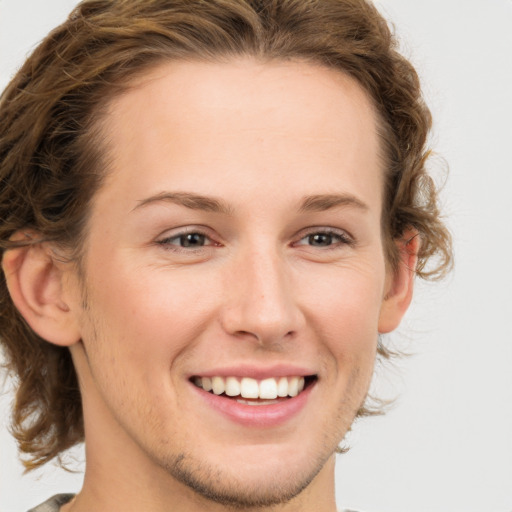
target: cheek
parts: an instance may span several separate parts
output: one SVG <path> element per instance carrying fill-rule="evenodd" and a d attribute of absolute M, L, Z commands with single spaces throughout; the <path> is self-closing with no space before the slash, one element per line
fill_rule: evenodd
<path fill-rule="evenodd" d="M 368 339 L 373 343 L 378 333 L 378 322 L 382 301 L 384 278 L 377 279 L 375 273 L 356 272 L 351 269 L 344 269 L 329 277 L 331 279 L 317 280 L 315 286 L 311 283 L 307 297 L 311 314 L 317 318 L 317 322 L 334 335 L 336 334 L 348 344 L 360 346 L 363 339 Z"/>
<path fill-rule="evenodd" d="M 323 341 L 322 346 L 329 356 L 323 360 L 328 362 L 327 374 L 331 375 L 340 387 L 340 393 L 352 396 L 355 401 L 353 405 L 357 408 L 367 391 L 374 369 L 378 338 L 378 322 L 382 298 L 384 278 L 376 279 L 375 273 L 353 272 L 347 270 L 338 275 L 336 280 L 330 280 L 330 285 L 316 288 L 314 295 L 309 299 L 314 308 L 310 314 L 311 323 L 314 330 Z"/>
<path fill-rule="evenodd" d="M 201 283 L 192 282 L 185 276 L 181 279 L 173 275 L 173 279 L 168 278 L 172 270 L 163 271 L 143 269 L 123 271 L 122 265 L 108 273 L 102 272 L 90 293 L 91 307 L 99 333 L 108 340 L 107 344 L 111 352 L 135 366 L 140 370 L 146 365 L 151 368 L 172 364 L 173 359 L 184 349 L 189 347 L 196 339 L 211 315 L 213 297 Z M 108 285 L 98 286 L 102 281 Z"/>

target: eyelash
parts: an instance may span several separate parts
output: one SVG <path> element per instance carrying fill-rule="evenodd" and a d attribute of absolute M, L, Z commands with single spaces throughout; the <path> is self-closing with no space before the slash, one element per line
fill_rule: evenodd
<path fill-rule="evenodd" d="M 184 252 L 189 253 L 204 250 L 205 247 L 221 245 L 212 241 L 210 236 L 204 231 L 200 229 L 195 229 L 193 228 L 189 230 L 185 230 L 157 241 L 157 244 L 161 246 L 166 250 L 177 252 Z M 204 239 L 209 241 L 209 243 L 195 247 L 191 246 L 182 246 L 183 239 L 190 235 L 198 235 Z M 172 241 L 178 241 L 178 243 L 172 243 Z"/>
<path fill-rule="evenodd" d="M 167 250 L 190 253 L 201 251 L 206 247 L 219 246 L 220 244 L 213 241 L 209 235 L 204 230 L 191 228 L 157 241 L 157 244 Z M 355 240 L 349 235 L 345 231 L 331 228 L 311 228 L 308 233 L 304 234 L 298 241 L 291 244 L 294 246 L 302 246 L 317 247 L 324 250 L 333 250 L 343 246 L 347 246 L 351 247 L 355 245 Z M 185 246 L 181 245 L 186 237 L 190 235 L 199 235 L 203 241 L 209 241 L 209 243 L 195 247 L 193 246 Z M 300 243 L 306 240 L 312 243 L 312 237 L 321 236 L 328 237 L 330 244 L 323 246 L 315 246 L 309 243 Z M 178 241 L 178 243 L 171 243 L 174 241 Z"/>
<path fill-rule="evenodd" d="M 343 230 L 331 228 L 311 228 L 309 232 L 302 236 L 298 242 L 294 243 L 294 245 L 308 245 L 311 247 L 316 247 L 312 245 L 299 243 L 304 240 L 309 239 L 316 236 L 326 236 L 331 238 L 331 243 L 326 246 L 316 246 L 325 250 L 333 250 L 338 248 L 341 246 L 347 246 L 351 247 L 355 245 L 355 240 Z"/>

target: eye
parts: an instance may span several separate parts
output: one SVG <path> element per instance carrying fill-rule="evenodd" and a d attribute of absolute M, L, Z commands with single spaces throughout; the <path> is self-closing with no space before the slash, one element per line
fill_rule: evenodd
<path fill-rule="evenodd" d="M 307 241 L 309 245 L 317 247 L 324 247 L 332 245 L 334 238 L 332 234 L 328 233 L 318 233 L 307 236 Z"/>
<path fill-rule="evenodd" d="M 327 229 L 311 232 L 299 240 L 295 245 L 304 246 L 308 246 L 316 248 L 333 248 L 345 245 L 353 245 L 354 243 L 353 239 L 348 234 L 343 231 Z"/>
<path fill-rule="evenodd" d="M 168 248 L 177 250 L 182 249 L 199 249 L 206 246 L 214 245 L 214 242 L 204 233 L 196 231 L 189 231 L 191 232 L 180 233 L 165 238 L 158 241 L 158 244 Z"/>
<path fill-rule="evenodd" d="M 199 233 L 189 233 L 180 235 L 170 240 L 184 248 L 189 247 L 201 247 L 205 245 L 207 240 L 206 235 Z"/>

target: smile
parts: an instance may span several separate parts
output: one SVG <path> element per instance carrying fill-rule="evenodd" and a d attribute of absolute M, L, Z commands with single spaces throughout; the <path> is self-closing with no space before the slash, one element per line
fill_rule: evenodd
<path fill-rule="evenodd" d="M 236 400 L 249 405 L 265 405 L 271 403 L 275 403 L 276 399 L 282 398 L 283 399 L 295 397 L 304 390 L 307 385 L 317 377 L 312 376 L 310 377 L 298 376 L 267 378 L 262 380 L 246 377 L 237 377 L 231 376 L 227 377 L 217 376 L 211 377 L 195 377 L 191 380 L 196 386 L 210 393 L 234 398 L 239 397 L 246 400 Z M 265 402 L 270 399 L 273 402 Z"/>

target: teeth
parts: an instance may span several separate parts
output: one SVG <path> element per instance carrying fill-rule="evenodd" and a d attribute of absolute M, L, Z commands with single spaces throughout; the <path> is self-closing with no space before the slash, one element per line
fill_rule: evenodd
<path fill-rule="evenodd" d="M 277 393 L 279 397 L 284 397 L 288 396 L 288 379 L 285 377 L 283 377 L 279 379 L 277 386 Z"/>
<path fill-rule="evenodd" d="M 236 378 L 232 377 L 228 377 L 226 380 L 226 386 L 225 391 L 226 395 L 231 396 L 231 397 L 240 395 L 241 391 L 241 386 L 239 382 Z"/>
<path fill-rule="evenodd" d="M 214 394 L 219 395 L 225 392 L 225 383 L 223 378 L 221 377 L 213 377 L 212 380 L 212 389 Z"/>
<path fill-rule="evenodd" d="M 259 388 L 257 380 L 250 378 L 242 378 L 240 388 L 241 389 L 240 393 L 243 398 L 252 398 L 254 399 L 259 398 Z"/>
<path fill-rule="evenodd" d="M 276 401 L 274 400 L 252 400 L 236 399 L 237 402 L 243 404 L 252 406 L 271 405 L 276 403 Z"/>
<path fill-rule="evenodd" d="M 289 380 L 288 389 L 288 394 L 292 397 L 296 396 L 298 393 L 298 377 L 293 377 Z"/>
<path fill-rule="evenodd" d="M 273 399 L 277 398 L 277 384 L 275 378 L 267 378 L 269 379 L 262 380 L 259 385 L 259 398 L 264 399 Z"/>
<path fill-rule="evenodd" d="M 194 378 L 194 383 L 205 391 L 212 392 L 217 395 L 225 394 L 231 397 L 236 397 L 240 396 L 243 399 L 257 399 L 271 401 L 277 398 L 291 397 L 295 397 L 304 389 L 305 383 L 304 377 L 292 376 L 294 377 L 269 378 L 259 381 L 255 379 L 246 377 L 240 379 L 236 377 L 225 377 L 215 376 L 211 378 L 207 377 L 198 377 Z M 244 400 L 237 400 L 241 403 L 255 403 Z"/>
<path fill-rule="evenodd" d="M 211 391 L 212 389 L 212 383 L 211 379 L 207 377 L 203 377 L 202 380 L 202 385 L 199 385 L 206 391 Z"/>

